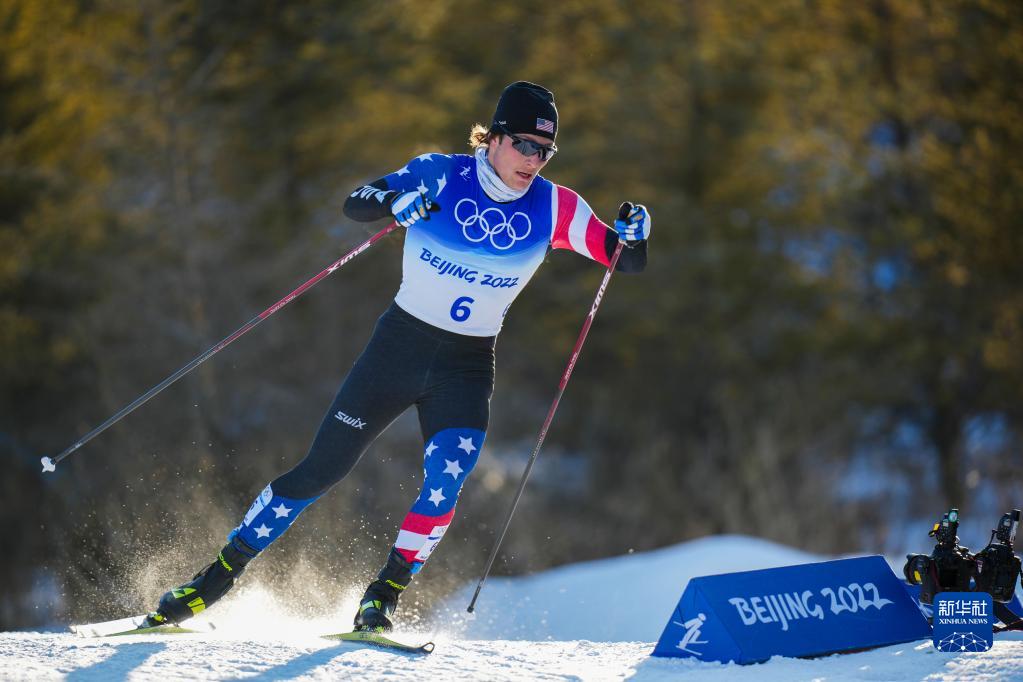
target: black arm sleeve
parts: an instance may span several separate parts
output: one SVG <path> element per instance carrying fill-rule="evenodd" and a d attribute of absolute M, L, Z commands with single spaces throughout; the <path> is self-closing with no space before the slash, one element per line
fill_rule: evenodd
<path fill-rule="evenodd" d="M 385 179 L 381 178 L 373 182 L 357 189 L 346 199 L 343 208 L 343 212 L 347 217 L 360 222 L 368 222 L 391 216 L 390 208 L 392 200 L 399 193 L 394 190 L 389 190 Z"/>
<path fill-rule="evenodd" d="M 623 249 L 615 270 L 627 273 L 640 273 L 645 269 L 647 262 L 647 240 L 642 240 L 631 244 L 627 243 Z M 605 250 L 609 260 L 612 256 L 618 244 L 618 233 L 609 228 L 605 237 Z"/>

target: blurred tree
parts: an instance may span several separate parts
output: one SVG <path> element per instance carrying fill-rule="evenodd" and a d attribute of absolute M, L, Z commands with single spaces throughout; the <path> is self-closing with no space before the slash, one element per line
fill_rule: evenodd
<path fill-rule="evenodd" d="M 398 284 L 400 238 L 382 244 L 76 455 L 52 478 L 39 482 L 35 451 L 53 453 L 251 317 L 367 234 L 337 213 L 348 191 L 425 151 L 461 152 L 471 123 L 487 122 L 500 89 L 515 79 L 541 81 L 558 95 L 560 149 L 544 176 L 578 190 L 608 222 L 623 199 L 647 203 L 656 218 L 649 269 L 641 276 L 616 276 L 521 506 L 498 570 L 515 572 L 720 532 L 751 533 L 825 552 L 879 547 L 890 530 L 889 516 L 934 515 L 914 505 L 922 492 L 962 504 L 987 494 L 1005 504 L 1019 477 L 1005 456 L 1019 449 L 1023 285 L 1020 274 L 1020 6 L 985 0 L 844 3 L 800 0 L 667 3 L 573 0 L 496 5 L 476 0 L 269 4 L 215 2 L 12 2 L 0 9 L 0 448 L 11 461 L 3 528 L 26 538 L 5 574 L 0 626 L 28 623 L 31 587 L 44 580 L 30 565 L 57 577 L 76 616 L 139 610 L 207 557 L 262 485 L 302 456 L 328 402 Z M 558 251 L 516 304 L 502 337 L 489 447 L 419 598 L 424 605 L 480 568 L 597 285 L 601 267 Z M 419 484 L 421 448 L 414 417 L 387 433 L 339 490 L 321 500 L 250 574 L 320 605 L 373 571 Z M 43 495 L 38 516 L 23 513 Z"/>
<path fill-rule="evenodd" d="M 838 338 L 859 356 L 836 387 L 855 411 L 885 415 L 870 434 L 892 442 L 908 424 L 920 428 L 937 457 L 933 463 L 947 504 L 966 500 L 966 431 L 972 420 L 993 414 L 1006 416 L 1014 448 L 1019 445 L 1020 368 L 1004 354 L 1005 343 L 1018 338 L 1021 238 L 1014 222 L 1018 212 L 1020 97 L 1010 83 L 1020 75 L 1019 8 L 998 3 L 960 2 L 936 5 L 878 1 L 851 9 L 839 3 L 794 4 L 734 13 L 775 36 L 771 41 L 751 41 L 768 51 L 762 57 L 771 79 L 770 96 L 742 157 L 746 163 L 732 179 L 738 182 L 760 177 L 762 208 L 772 244 L 802 265 L 808 277 L 835 288 L 826 300 L 845 326 Z M 868 365 L 876 371 L 864 374 L 858 368 Z"/>

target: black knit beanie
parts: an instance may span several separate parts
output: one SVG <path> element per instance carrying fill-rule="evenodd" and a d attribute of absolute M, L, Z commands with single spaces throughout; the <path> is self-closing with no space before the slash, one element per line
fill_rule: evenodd
<path fill-rule="evenodd" d="M 518 81 L 505 88 L 498 102 L 493 118 L 491 128 L 501 128 L 513 134 L 528 133 L 554 140 L 557 132 L 558 114 L 554 102 L 553 94 L 545 88 L 536 84 L 524 81 Z"/>

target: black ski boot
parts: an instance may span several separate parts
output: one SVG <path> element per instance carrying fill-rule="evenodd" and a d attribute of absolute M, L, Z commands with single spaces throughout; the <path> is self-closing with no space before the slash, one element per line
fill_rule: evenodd
<path fill-rule="evenodd" d="M 148 615 L 141 627 L 148 627 L 169 623 L 176 624 L 188 619 L 206 609 L 228 592 L 256 552 L 236 538 L 222 549 L 215 561 L 195 575 L 191 581 L 164 594 L 159 603 L 157 610 Z"/>
<path fill-rule="evenodd" d="M 393 548 L 385 566 L 378 575 L 377 579 L 371 583 L 360 601 L 359 610 L 355 617 L 354 624 L 355 631 L 368 631 L 380 633 L 390 632 L 393 628 L 390 617 L 395 611 L 399 597 L 412 580 L 412 566 Z"/>

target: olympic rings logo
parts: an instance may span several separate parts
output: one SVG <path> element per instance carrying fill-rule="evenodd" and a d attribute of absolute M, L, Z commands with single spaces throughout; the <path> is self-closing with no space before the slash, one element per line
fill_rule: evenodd
<path fill-rule="evenodd" d="M 480 212 L 475 201 L 470 198 L 463 198 L 455 205 L 454 218 L 462 228 L 464 237 L 472 243 L 480 243 L 488 238 L 493 247 L 499 250 L 506 250 L 512 247 L 515 243 L 528 237 L 531 231 L 531 221 L 525 213 L 515 212 L 508 218 L 502 210 L 496 207 L 487 208 Z M 468 203 L 469 207 L 465 211 L 461 210 L 462 205 Z M 516 218 L 522 218 L 516 225 Z"/>

